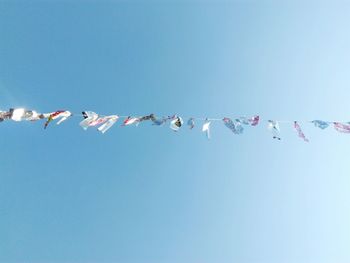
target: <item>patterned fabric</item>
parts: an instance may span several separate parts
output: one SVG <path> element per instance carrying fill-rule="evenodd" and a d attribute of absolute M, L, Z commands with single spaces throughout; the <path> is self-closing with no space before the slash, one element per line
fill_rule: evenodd
<path fill-rule="evenodd" d="M 72 112 L 59 110 L 55 112 L 50 114 L 48 118 L 48 119 L 44 125 L 44 128 L 45 130 L 51 121 L 56 119 L 61 118 L 57 123 L 57 125 L 61 124 L 62 122 L 66 120 L 71 116 L 73 115 L 70 113 Z"/>
<path fill-rule="evenodd" d="M 90 123 L 96 121 L 99 117 L 100 116 L 96 113 L 91 111 L 86 111 L 82 112 L 84 118 L 85 119 L 78 124 L 85 130 L 90 126 Z"/>
<path fill-rule="evenodd" d="M 107 120 L 108 122 L 108 117 L 99 117 L 99 118 L 88 123 L 88 125 L 89 127 L 96 126 L 100 125 L 106 122 Z"/>
<path fill-rule="evenodd" d="M 224 123 L 226 127 L 230 129 L 234 134 L 242 134 L 244 129 L 243 128 L 241 122 L 236 120 L 234 123 L 230 118 L 226 118 L 226 116 L 223 120 Z"/>
<path fill-rule="evenodd" d="M 298 134 L 298 136 L 306 142 L 310 142 L 309 141 L 306 137 L 301 129 L 300 125 L 296 122 L 298 121 L 294 121 L 294 127 Z"/>
<path fill-rule="evenodd" d="M 255 126 L 257 126 L 259 123 L 260 117 L 258 116 L 254 116 L 248 121 L 250 121 L 250 125 Z"/>
<path fill-rule="evenodd" d="M 241 123 L 241 124 L 254 126 L 258 125 L 260 118 L 260 117 L 256 115 L 257 116 L 250 117 L 252 118 L 243 117 L 239 117 L 236 121 Z"/>
<path fill-rule="evenodd" d="M 138 125 L 140 121 L 140 119 L 136 117 L 132 117 L 130 116 L 126 118 L 123 123 L 122 126 L 125 126 L 134 124 Z"/>
<path fill-rule="evenodd" d="M 190 118 L 187 122 L 187 124 L 191 130 L 192 129 L 195 127 L 195 123 L 194 118 Z"/>
<path fill-rule="evenodd" d="M 334 128 L 339 132 L 346 133 L 350 133 L 350 126 L 349 124 L 345 124 L 337 122 L 334 122 Z"/>
<path fill-rule="evenodd" d="M 140 119 L 137 121 L 141 122 L 143 121 L 152 120 L 152 122 L 155 118 L 154 114 L 151 114 L 149 115 L 144 116 L 138 118 Z"/>
<path fill-rule="evenodd" d="M 101 133 L 105 133 L 108 130 L 118 121 L 119 117 L 116 115 L 110 115 L 112 116 L 107 116 L 107 121 L 98 128 L 98 129 Z"/>
<path fill-rule="evenodd" d="M 321 120 L 315 120 L 311 122 L 313 123 L 315 127 L 317 127 L 321 129 L 327 129 L 325 128 L 329 127 L 329 123 Z"/>
<path fill-rule="evenodd" d="M 181 117 L 173 117 L 175 118 L 171 121 L 170 126 L 170 128 L 175 131 L 178 131 L 181 127 L 183 125 L 183 121 Z"/>

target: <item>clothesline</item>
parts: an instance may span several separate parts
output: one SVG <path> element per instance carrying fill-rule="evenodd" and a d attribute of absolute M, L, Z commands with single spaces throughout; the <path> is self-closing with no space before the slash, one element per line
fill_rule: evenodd
<path fill-rule="evenodd" d="M 180 116 L 184 119 L 188 119 L 192 118 L 196 120 L 203 121 L 207 121 L 205 120 L 212 121 L 222 121 L 224 117 L 222 118 L 210 118 L 196 117 L 192 117 Z M 296 121 L 299 123 L 311 123 L 314 121 L 306 120 L 277 120 L 273 119 L 279 123 L 293 123 Z M 132 114 L 128 115 L 117 115 L 121 118 L 127 118 L 133 116 L 142 116 L 140 115 L 135 114 Z M 83 117 L 83 114 L 81 113 L 72 113 L 72 116 L 70 117 Z M 324 122 L 331 123 L 338 122 L 342 123 L 343 122 L 350 122 L 348 121 L 326 121 Z M 263 122 L 267 122 L 271 119 L 266 119 L 260 118 L 260 121 Z M 99 115 L 105 117 L 109 115 Z M 233 117 L 233 119 L 236 118 L 240 118 L 238 117 Z"/>
<path fill-rule="evenodd" d="M 226 117 L 220 118 L 186 117 L 182 117 L 178 115 L 173 115 L 162 117 L 158 117 L 154 114 L 144 115 L 104 115 L 98 114 L 92 111 L 84 111 L 80 113 L 72 113 L 66 110 L 60 110 L 48 113 L 39 113 L 35 111 L 22 108 L 12 108 L 8 111 L 0 111 L 0 122 L 10 120 L 17 122 L 20 121 L 37 121 L 46 119 L 44 126 L 45 130 L 53 120 L 57 120 L 57 125 L 72 117 L 79 117 L 83 119 L 78 124 L 85 130 L 92 127 L 96 127 L 99 132 L 104 133 L 112 127 L 120 118 L 124 119 L 121 126 L 138 125 L 142 122 L 150 122 L 156 126 L 162 126 L 169 122 L 169 128 L 176 132 L 185 125 L 191 130 L 197 125 L 197 121 L 203 121 L 201 130 L 210 138 L 211 123 L 216 121 L 221 122 L 236 135 L 242 134 L 245 128 L 251 126 L 255 127 L 262 122 L 267 122 L 267 128 L 271 131 L 274 139 L 281 140 L 279 124 L 285 123 L 292 124 L 299 137 L 307 142 L 309 141 L 304 134 L 300 125 L 302 123 L 311 123 L 315 126 L 323 130 L 332 125 L 336 131 L 350 134 L 350 122 L 313 120 L 309 121 L 284 120 L 262 119 L 258 114 L 251 117 L 240 116 L 232 118 Z M 186 124 L 183 119 L 187 120 Z"/>

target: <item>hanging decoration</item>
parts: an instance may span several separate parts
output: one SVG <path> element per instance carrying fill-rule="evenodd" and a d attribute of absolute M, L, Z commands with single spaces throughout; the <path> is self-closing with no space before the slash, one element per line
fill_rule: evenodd
<path fill-rule="evenodd" d="M 96 121 L 99 117 L 100 116 L 96 113 L 91 111 L 84 111 L 83 110 L 82 115 L 84 119 L 78 124 L 85 130 L 86 130 L 91 126 L 93 126 L 92 123 L 96 122 Z"/>
<path fill-rule="evenodd" d="M 337 122 L 332 123 L 334 124 L 335 131 L 336 129 L 338 132 L 345 133 L 350 133 L 350 126 L 349 124 L 345 124 Z"/>
<path fill-rule="evenodd" d="M 211 122 L 207 119 L 206 120 L 202 127 L 202 132 L 205 132 L 206 133 L 206 137 L 209 139 L 210 139 L 210 126 Z"/>
<path fill-rule="evenodd" d="M 268 120 L 268 128 L 272 134 L 273 136 L 272 138 L 274 139 L 281 140 L 280 134 L 280 130 L 279 123 L 277 121 L 273 120 Z"/>
<path fill-rule="evenodd" d="M 45 130 L 51 121 L 61 118 L 60 119 L 56 124 L 58 125 L 62 123 L 62 122 L 66 120 L 71 116 L 72 116 L 71 112 L 67 111 L 59 110 L 50 114 L 49 115 L 46 122 L 44 126 L 44 128 Z"/>
<path fill-rule="evenodd" d="M 152 125 L 161 126 L 170 121 L 169 128 L 177 133 L 184 124 L 183 118 L 177 115 L 171 115 L 164 117 L 157 117 L 154 113 L 138 117 L 132 116 L 120 116 L 115 114 L 111 115 L 101 115 L 91 111 L 84 111 L 79 114 L 73 114 L 67 110 L 59 110 L 48 113 L 39 113 L 34 110 L 28 110 L 24 108 L 11 108 L 7 111 L 0 111 L 0 122 L 12 121 L 17 122 L 27 121 L 32 122 L 46 119 L 44 126 L 45 130 L 53 120 L 57 120 L 56 124 L 58 125 L 65 121 L 72 116 L 83 118 L 78 124 L 85 130 L 91 127 L 96 127 L 98 131 L 104 134 L 118 121 L 120 117 L 125 118 L 121 126 L 129 126 L 133 125 L 138 126 L 140 123 L 149 121 Z M 214 121 L 222 121 L 229 130 L 236 135 L 243 134 L 244 126 L 257 126 L 263 121 L 258 114 L 251 117 L 240 116 L 232 119 L 228 117 L 222 118 L 200 118 L 188 117 L 186 124 L 190 130 L 195 129 L 195 121 L 204 121 L 201 131 L 205 133 L 207 138 L 211 139 L 211 123 Z M 280 132 L 280 123 L 292 124 L 292 126 L 297 133 L 298 137 L 307 142 L 309 142 L 301 128 L 299 121 L 288 121 L 266 120 L 267 124 L 267 128 L 271 133 L 273 139 L 281 140 Z M 350 134 L 350 122 L 344 122 L 334 121 L 332 122 L 320 120 L 306 121 L 321 130 L 328 128 L 332 123 L 335 130 L 341 133 Z"/>
<path fill-rule="evenodd" d="M 323 130 L 329 127 L 329 123 L 325 121 L 319 120 L 314 120 L 311 122 L 315 125 L 314 126 L 319 128 Z"/>
<path fill-rule="evenodd" d="M 170 127 L 173 131 L 177 132 L 181 127 L 183 124 L 183 119 L 180 117 L 176 116 L 175 115 L 173 119 L 170 123 Z"/>
<path fill-rule="evenodd" d="M 257 116 L 254 116 L 250 118 L 244 117 L 240 117 L 236 119 L 236 121 L 241 123 L 245 125 L 257 126 L 259 122 L 260 117 L 256 115 Z"/>
<path fill-rule="evenodd" d="M 301 129 L 300 125 L 296 122 L 298 121 L 294 121 L 294 127 L 298 134 L 298 136 L 306 142 L 310 142 L 309 141 L 306 137 Z"/>
<path fill-rule="evenodd" d="M 229 118 L 225 117 L 223 120 L 224 123 L 226 127 L 230 129 L 234 134 L 242 134 L 244 129 L 243 128 L 242 124 L 241 126 L 241 120 L 240 122 L 237 118 L 235 122 L 234 122 Z"/>
<path fill-rule="evenodd" d="M 153 114 L 152 118 L 151 119 L 153 123 L 153 125 L 160 126 L 161 126 L 169 120 L 170 120 L 174 117 L 167 116 L 169 117 L 158 118 Z"/>
<path fill-rule="evenodd" d="M 191 117 L 191 119 L 190 117 L 188 121 L 187 124 L 191 130 L 195 127 L 195 119 Z"/>
<path fill-rule="evenodd" d="M 108 130 L 118 121 L 119 117 L 116 115 L 113 115 L 105 117 L 107 120 L 106 122 L 101 125 L 98 129 L 101 133 L 104 133 Z"/>
<path fill-rule="evenodd" d="M 139 118 L 135 117 L 128 116 L 124 121 L 122 125 L 122 126 L 126 126 L 134 124 L 137 126 L 139 124 L 140 120 Z"/>

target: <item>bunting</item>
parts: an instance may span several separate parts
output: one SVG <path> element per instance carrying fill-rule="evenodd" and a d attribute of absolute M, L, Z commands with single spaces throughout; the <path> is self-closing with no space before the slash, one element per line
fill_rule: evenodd
<path fill-rule="evenodd" d="M 314 126 L 319 128 L 323 130 L 327 128 L 328 128 L 329 124 L 328 122 L 320 120 L 315 120 L 311 122 L 315 125 Z"/>
<path fill-rule="evenodd" d="M 279 123 L 276 121 L 272 120 L 268 120 L 268 128 L 272 134 L 273 135 L 273 139 L 281 140 L 280 134 L 280 130 Z"/>
<path fill-rule="evenodd" d="M 188 122 L 187 123 L 187 124 L 191 130 L 192 129 L 195 127 L 195 123 L 194 118 L 189 118 Z"/>
<path fill-rule="evenodd" d="M 226 127 L 230 129 L 234 134 L 242 134 L 244 129 L 243 128 L 241 124 L 241 121 L 237 120 L 234 122 L 229 118 L 225 117 L 223 120 L 224 123 Z"/>
<path fill-rule="evenodd" d="M 298 121 L 294 121 L 294 127 L 298 134 L 298 136 L 306 142 L 310 142 L 309 141 L 306 137 L 301 129 L 300 125 L 296 122 Z"/>
<path fill-rule="evenodd" d="M 239 117 L 236 121 L 241 123 L 245 125 L 257 126 L 259 122 L 260 117 L 258 116 L 254 116 L 250 118 L 244 117 Z"/>
<path fill-rule="evenodd" d="M 62 123 L 62 122 L 66 120 L 71 116 L 72 116 L 71 112 L 67 111 L 59 110 L 50 114 L 49 115 L 47 120 L 45 124 L 44 123 L 44 128 L 45 130 L 51 121 L 61 118 L 60 119 L 56 124 L 58 125 Z M 46 116 L 44 115 L 43 115 L 44 117 Z"/>
<path fill-rule="evenodd" d="M 82 115 L 84 119 L 79 124 L 84 130 L 88 129 L 91 125 L 91 123 L 95 122 L 99 117 L 100 116 L 96 113 L 91 111 L 84 111 L 83 110 Z"/>
<path fill-rule="evenodd" d="M 202 127 L 202 132 L 205 132 L 206 133 L 206 137 L 209 139 L 210 139 L 210 126 L 211 122 L 207 119 L 206 120 Z"/>
<path fill-rule="evenodd" d="M 180 129 L 183 124 L 183 119 L 180 117 L 175 116 L 171 122 L 170 123 L 170 127 L 173 131 L 177 132 Z"/>
<path fill-rule="evenodd" d="M 134 124 L 136 124 L 136 126 L 139 124 L 140 120 L 139 118 L 135 117 L 128 116 L 124 121 L 122 125 L 122 126 L 126 126 Z"/>
<path fill-rule="evenodd" d="M 118 121 L 119 117 L 116 115 L 106 116 L 107 121 L 101 125 L 98 129 L 101 133 L 105 133 L 106 132 Z"/>
<path fill-rule="evenodd" d="M 332 123 L 334 124 L 335 131 L 336 129 L 338 132 L 345 133 L 350 133 L 350 126 L 349 124 L 345 124 L 337 122 Z"/>
<path fill-rule="evenodd" d="M 15 122 L 27 121 L 34 122 L 45 119 L 44 128 L 45 130 L 53 120 L 57 120 L 56 124 L 58 125 L 65 121 L 72 116 L 83 118 L 78 124 L 85 130 L 94 127 L 103 134 L 107 132 L 118 121 L 120 117 L 124 118 L 123 122 L 121 126 L 129 126 L 133 125 L 137 126 L 141 123 L 145 122 L 149 122 L 153 125 L 157 126 L 161 126 L 169 121 L 169 128 L 177 133 L 184 124 L 184 119 L 177 115 L 171 115 L 164 117 L 158 117 L 153 113 L 148 115 L 140 116 L 120 116 L 115 114 L 111 115 L 102 115 L 92 111 L 84 111 L 79 114 L 73 114 L 67 110 L 59 110 L 48 113 L 40 113 L 34 110 L 28 110 L 24 108 L 11 108 L 7 111 L 0 110 L 0 122 L 5 122 L 11 120 Z M 192 131 L 195 127 L 195 122 L 200 120 L 204 121 L 201 130 L 209 140 L 211 137 L 211 123 L 214 121 L 222 121 L 224 125 L 233 133 L 237 135 L 244 133 L 244 127 L 250 126 L 254 127 L 259 125 L 262 120 L 258 114 L 251 117 L 240 116 L 232 119 L 227 117 L 221 119 L 215 118 L 195 118 L 193 117 L 185 118 L 187 126 Z M 336 131 L 342 133 L 350 134 L 350 122 L 343 122 L 335 121 L 331 122 L 322 120 L 313 120 L 307 122 L 320 129 L 324 130 L 332 124 Z M 275 120 L 265 120 L 267 123 L 267 128 L 271 133 L 273 139 L 281 140 L 280 122 Z M 306 142 L 310 141 L 304 134 L 298 121 L 281 121 L 281 122 L 293 124 L 292 126 L 297 133 L 297 136 Z"/>

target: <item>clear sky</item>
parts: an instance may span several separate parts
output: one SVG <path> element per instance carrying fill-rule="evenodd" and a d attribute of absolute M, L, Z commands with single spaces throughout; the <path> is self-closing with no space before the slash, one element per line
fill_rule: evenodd
<path fill-rule="evenodd" d="M 58 126 L 52 125 L 45 131 L 42 123 L 20 123 L 6 122 L 0 124 L 0 262 L 63 262 L 194 263 L 335 263 L 350 262 L 350 210 L 349 135 L 336 133 L 332 128 L 323 131 L 300 122 L 311 143 L 303 143 L 289 124 L 281 125 L 283 141 L 274 141 L 266 129 L 266 123 L 245 130 L 242 136 L 233 135 L 221 122 L 212 124 L 212 138 L 209 142 L 200 131 L 200 123 L 192 132 L 185 128 L 176 134 L 166 127 L 155 127 L 146 123 L 136 127 L 120 127 L 120 122 L 103 136 L 94 130 L 83 131 L 78 124 L 80 119 L 75 117 Z M 44 112 L 66 109 L 76 112 L 92 110 L 102 114 L 146 114 L 220 117 L 259 114 L 264 118 L 284 120 L 349 120 L 350 19 L 350 2 L 332 1 L 242 1 L 232 2 L 202 1 L 27 1 L 0 1 L 0 108 L 23 107 Z"/>

